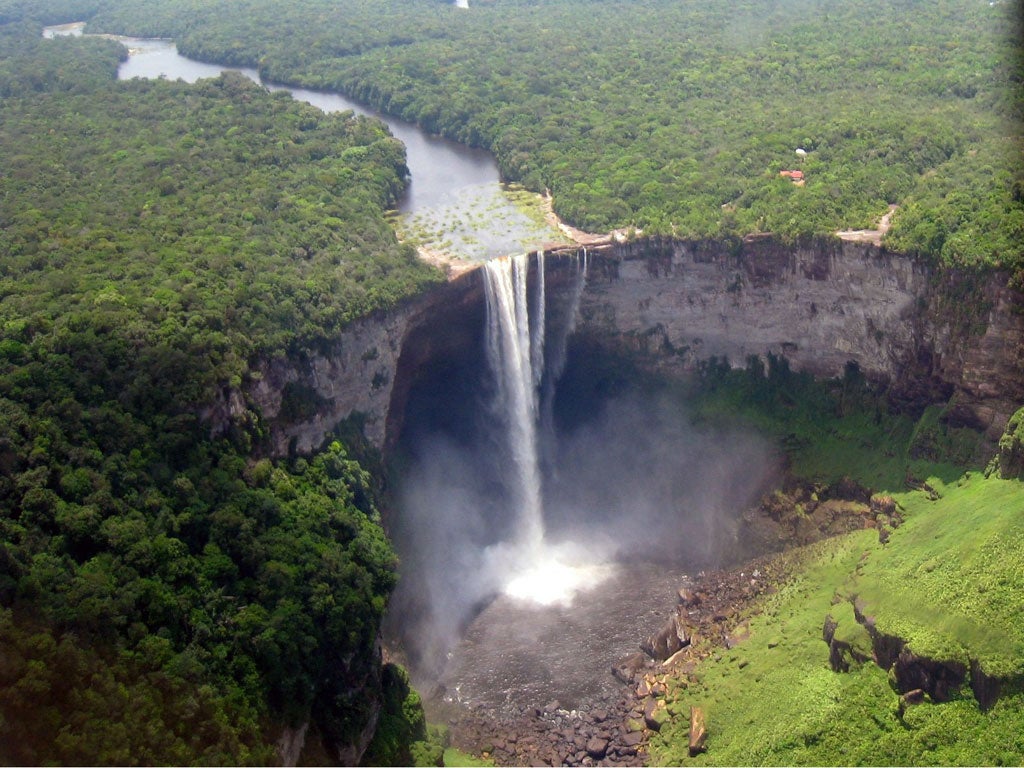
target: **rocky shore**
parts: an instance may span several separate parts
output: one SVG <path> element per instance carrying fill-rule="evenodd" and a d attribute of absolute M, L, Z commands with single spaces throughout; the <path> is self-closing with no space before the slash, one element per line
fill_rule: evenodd
<path fill-rule="evenodd" d="M 684 647 L 664 644 L 665 629 L 638 644 L 638 652 L 626 658 L 609 671 L 622 683 L 620 694 L 587 711 L 565 710 L 557 700 L 542 708 L 521 708 L 516 716 L 497 717 L 485 711 L 467 711 L 448 722 L 453 745 L 466 752 L 493 761 L 496 765 L 641 766 L 646 764 L 646 744 L 652 732 L 657 731 L 668 718 L 690 714 L 674 712 L 665 700 L 667 676 L 691 673 L 700 659 L 742 641 L 744 630 L 741 620 L 757 597 L 771 590 L 787 573 L 773 565 L 771 558 L 760 558 L 733 570 L 703 572 L 679 586 L 680 604 L 676 614 L 669 619 L 665 627 L 684 627 Z"/>

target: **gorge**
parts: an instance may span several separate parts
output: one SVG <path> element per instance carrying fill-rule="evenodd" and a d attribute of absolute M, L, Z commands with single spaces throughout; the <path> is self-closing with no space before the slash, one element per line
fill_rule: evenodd
<path fill-rule="evenodd" d="M 654 240 L 519 257 L 520 270 L 529 264 L 531 313 L 543 289 L 550 357 L 569 328 L 563 385 L 540 379 L 539 444 L 545 525 L 585 580 L 619 608 L 609 616 L 582 592 L 574 609 L 525 608 L 500 594 L 515 565 L 488 558 L 516 536 L 514 522 L 522 513 L 507 485 L 511 459 L 499 441 L 508 431 L 492 409 L 494 386 L 486 353 L 487 268 L 474 269 L 399 308 L 355 323 L 329 349 L 264 363 L 252 388 L 231 393 L 210 417 L 223 427 L 250 407 L 269 425 L 270 450 L 280 456 L 315 450 L 338 423 L 353 418 L 367 440 L 393 462 L 397 502 L 385 522 L 402 558 L 404 577 L 392 601 L 386 632 L 399 641 L 418 684 L 437 698 L 440 713 L 457 704 L 505 713 L 558 700 L 568 711 L 604 705 L 620 685 L 606 671 L 663 622 L 677 585 L 699 569 L 729 566 L 757 554 L 737 541 L 738 515 L 779 478 L 772 448 L 751 433 L 702 432 L 688 424 L 685 413 L 631 387 L 602 391 L 601 361 L 607 354 L 669 379 L 695 375 L 712 358 L 737 366 L 772 356 L 820 378 L 841 378 L 852 363 L 873 385 L 888 392 L 893 403 L 913 414 L 942 403 L 950 426 L 969 426 L 996 440 L 1024 394 L 1024 319 L 1016 309 L 1022 299 L 995 276 L 986 281 L 948 272 L 938 275 L 925 265 L 877 246 L 822 239 L 793 246 L 762 238 L 735 244 Z M 283 405 L 290 396 L 316 404 L 307 419 L 291 419 Z M 587 654 L 573 653 L 595 635 L 603 641 Z M 556 593 L 559 583 L 549 575 L 543 589 Z M 460 649 L 463 632 L 473 641 Z"/>
<path fill-rule="evenodd" d="M 153 462 L 168 490 L 168 531 L 203 554 L 203 578 L 225 578 L 233 566 L 222 557 L 257 524 L 276 525 L 280 512 L 267 497 L 296 501 L 287 472 L 325 479 L 326 497 L 353 500 L 366 523 L 382 521 L 401 558 L 402 577 L 387 614 L 385 657 L 407 663 L 440 722 L 454 709 L 517 716 L 529 711 L 559 730 L 576 763 L 612 753 L 564 734 L 587 713 L 592 739 L 604 738 L 592 727 L 620 685 L 608 672 L 672 614 L 681 620 L 694 599 L 674 592 L 699 570 L 729 568 L 763 551 L 738 533 L 759 499 L 790 498 L 794 537 L 850 500 L 822 484 L 791 488 L 786 464 L 800 436 L 785 433 L 780 440 L 690 414 L 673 387 L 743 368 L 753 384 L 774 377 L 786 386 L 801 377 L 860 384 L 912 424 L 924 412 L 943 430 L 967 427 L 985 436 L 983 448 L 957 462 L 958 472 L 986 461 L 1024 396 L 1022 299 L 1002 273 L 939 268 L 872 244 L 753 236 L 702 240 L 634 237 L 489 261 L 355 319 L 317 326 L 317 335 L 296 336 L 217 378 L 217 396 L 204 400 L 199 426 L 214 444 L 238 448 L 207 474 L 227 486 L 227 469 L 239 474 L 226 505 L 216 509 L 209 539 L 188 503 L 203 474 L 175 477 Z M 814 603 L 817 660 L 837 670 L 865 660 L 865 643 L 884 648 L 878 658 L 901 664 L 900 696 L 923 690 L 937 702 L 946 692 L 945 674 L 969 676 L 979 706 L 1020 685 L 1020 670 L 1002 662 L 1015 645 L 985 636 L 982 654 L 922 657 L 917 638 L 888 633 L 856 592 L 851 580 L 821 578 L 835 589 L 829 609 Z M 260 605 L 209 627 L 236 627 L 237 648 L 255 647 L 262 661 L 297 660 L 297 644 L 279 653 L 272 634 L 295 620 L 294 603 L 273 591 L 301 578 L 288 565 L 256 555 L 248 543 L 236 554 L 247 585 L 253 568 L 275 620 L 260 620 Z M 913 500 L 875 498 L 870 484 L 849 488 L 858 505 L 849 522 L 862 529 L 832 558 L 870 568 L 893 551 L 881 549 Z M 334 759 L 355 763 L 379 719 L 380 645 L 363 645 L 361 676 L 343 680 L 344 696 L 364 707 L 348 718 L 361 732 L 334 741 Z M 717 662 L 746 670 L 751 660 L 730 647 L 734 606 L 718 606 L 704 593 L 706 621 L 696 630 L 726 644 Z M 293 763 L 302 749 L 306 698 L 274 690 L 290 720 L 279 753 Z M 337 440 L 374 466 L 383 516 L 373 511 L 366 479 L 359 480 Z M 941 505 L 942 483 L 913 475 L 908 460 L 905 476 L 879 490 L 912 488 Z M 662 681 L 625 675 L 645 706 L 667 708 Z M 86 482 L 69 472 L 52 482 L 69 501 L 86 501 Z M 936 556 L 914 564 L 910 583 L 948 567 L 951 559 Z M 761 590 L 759 565 L 731 579 L 736 593 Z M 216 267 L 240 270 L 230 298 L 245 295 L 245 260 L 223 258 Z M 971 592 L 972 607 L 1013 581 L 994 577 Z M 293 504 L 298 520 L 317 522 L 321 507 L 305 498 Z M 796 655 L 774 628 L 757 643 Z M 642 758 L 619 732 L 613 754 L 634 761 Z M 978 481 L 941 472 L 953 496 Z M 645 733 L 663 725 L 655 710 L 639 712 Z M 367 603 L 382 609 L 391 586 L 376 587 Z M 354 611 L 341 610 L 330 636 L 339 637 Z M 945 457 L 921 439 L 914 446 L 937 463 Z M 686 718 L 678 695 L 670 703 L 675 727 Z M 77 530 L 90 557 L 87 509 Z M 104 292 L 90 306 L 117 306 L 119 296 Z M 267 96 L 240 88 L 236 105 Z M 881 420 L 883 407 L 869 403 L 863 418 Z M 798 411 L 796 395 L 775 406 Z M 221 318 L 209 311 L 209 328 L 219 332 Z M 303 265 L 301 248 L 283 261 Z M 954 513 L 970 521 L 970 504 Z"/>
<path fill-rule="evenodd" d="M 985 430 L 991 440 L 998 437 L 1022 396 L 1021 342 L 1024 323 L 1014 308 L 1021 298 L 996 275 L 982 281 L 952 272 L 939 277 L 926 265 L 872 245 L 819 241 L 796 248 L 764 239 L 736 246 L 720 243 L 635 242 L 588 249 L 589 271 L 580 301 L 577 334 L 627 349 L 660 369 L 691 371 L 698 362 L 717 355 L 742 366 L 748 356 L 782 355 L 793 367 L 822 377 L 841 376 L 847 361 L 855 362 L 868 378 L 918 400 L 919 407 L 955 396 L 953 413 L 958 422 Z M 330 352 L 264 362 L 249 397 L 272 426 L 274 454 L 316 447 L 330 427 L 356 412 L 362 416 L 367 439 L 380 449 L 393 444 L 401 430 L 409 387 L 432 361 L 474 350 L 474 336 L 483 325 L 483 287 L 481 274 L 475 270 L 403 306 L 397 312 L 356 322 Z M 312 418 L 290 422 L 280 417 L 282 397 L 289 386 L 309 392 L 323 406 Z M 577 261 L 555 257 L 545 259 L 548 291 L 555 295 L 573 286 Z M 220 404 L 221 419 L 242 405 L 238 399 Z M 936 307 L 959 306 L 959 314 L 940 316 Z"/>

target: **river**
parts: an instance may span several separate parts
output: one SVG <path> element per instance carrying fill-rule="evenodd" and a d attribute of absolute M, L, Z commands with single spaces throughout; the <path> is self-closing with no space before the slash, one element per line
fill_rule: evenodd
<path fill-rule="evenodd" d="M 535 250 L 546 244 L 566 242 L 558 231 L 541 223 L 536 197 L 501 182 L 495 159 L 489 152 L 426 133 L 415 124 L 381 114 L 338 94 L 262 82 L 256 69 L 231 67 L 195 61 L 180 54 L 173 40 L 117 37 L 132 54 L 119 68 L 118 79 L 157 78 L 180 79 L 190 83 L 202 78 L 216 77 L 231 68 L 272 90 L 286 90 L 299 99 L 328 112 L 348 111 L 381 119 L 406 147 L 410 182 L 398 205 L 395 227 L 401 237 L 414 244 L 461 259 L 482 260 L 497 256 Z M 45 28 L 43 36 L 82 35 L 84 25 L 76 24 Z"/>

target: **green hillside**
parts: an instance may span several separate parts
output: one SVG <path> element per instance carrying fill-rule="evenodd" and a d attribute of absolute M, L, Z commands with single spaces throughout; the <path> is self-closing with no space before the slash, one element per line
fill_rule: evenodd
<path fill-rule="evenodd" d="M 702 664 L 696 682 L 673 684 L 669 708 L 677 714 L 652 745 L 652 758 L 661 765 L 1018 765 L 1024 757 L 1024 666 L 1024 629 L 1019 618 L 1024 589 L 1020 520 L 1024 519 L 1024 488 L 1019 481 L 973 476 L 948 486 L 929 478 L 941 497 L 931 501 L 923 491 L 896 494 L 907 521 L 882 545 L 875 530 L 860 531 L 795 552 L 799 572 L 750 619 L 750 639 Z M 854 617 L 853 600 L 875 620 L 878 630 L 903 638 L 916 655 L 967 664 L 976 660 L 993 675 L 1015 680 L 988 711 L 980 707 L 967 683 L 947 701 L 927 701 L 901 710 L 900 697 L 886 671 L 870 660 L 855 664 L 848 672 L 834 672 L 829 665 L 829 647 L 821 637 L 827 615 L 838 621 L 838 633 L 870 654 L 870 641 Z M 707 753 L 692 759 L 687 754 L 690 705 L 705 709 L 709 733 Z"/>

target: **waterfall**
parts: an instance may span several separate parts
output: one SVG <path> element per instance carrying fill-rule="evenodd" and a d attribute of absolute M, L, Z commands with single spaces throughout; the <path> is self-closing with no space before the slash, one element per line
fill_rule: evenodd
<path fill-rule="evenodd" d="M 492 410 L 500 425 L 510 459 L 507 483 L 516 514 L 514 540 L 488 548 L 491 564 L 503 577 L 504 594 L 540 605 L 571 602 L 577 592 L 594 587 L 611 573 L 611 567 L 593 562 L 600 554 L 591 546 L 581 547 L 566 541 L 555 545 L 545 539 L 540 463 L 540 430 L 545 432 L 545 443 L 553 442 L 552 412 L 555 381 L 564 369 L 567 337 L 574 330 L 578 307 L 586 276 L 587 263 L 585 250 L 578 262 L 577 277 L 567 310 L 553 331 L 549 367 L 545 372 L 546 301 L 543 251 L 536 254 L 535 291 L 531 308 L 527 288 L 529 257 L 525 255 L 489 260 L 483 267 L 487 313 L 487 357 L 496 384 Z"/>
<path fill-rule="evenodd" d="M 491 260 L 483 264 L 487 312 L 487 357 L 496 382 L 494 412 L 503 420 L 511 459 L 511 491 L 518 514 L 517 537 L 518 543 L 532 549 L 540 546 L 543 539 L 543 521 L 537 440 L 538 386 L 543 377 L 544 358 L 543 351 L 544 319 L 543 274 L 543 256 L 538 256 L 538 289 L 532 330 L 527 295 L 528 254 Z"/>
<path fill-rule="evenodd" d="M 531 332 L 531 363 L 534 387 L 539 387 L 544 375 L 544 351 L 546 316 L 545 299 L 545 264 L 543 251 L 537 251 L 537 286 L 535 296 L 534 308 L 531 316 L 534 320 Z"/>

